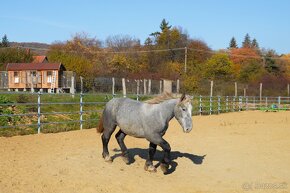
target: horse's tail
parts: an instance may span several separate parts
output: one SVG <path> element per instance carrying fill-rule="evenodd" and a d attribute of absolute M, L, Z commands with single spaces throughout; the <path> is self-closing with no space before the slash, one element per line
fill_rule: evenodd
<path fill-rule="evenodd" d="M 100 117 L 99 124 L 96 130 L 97 130 L 98 133 L 102 133 L 104 131 L 103 122 L 103 117 Z"/>

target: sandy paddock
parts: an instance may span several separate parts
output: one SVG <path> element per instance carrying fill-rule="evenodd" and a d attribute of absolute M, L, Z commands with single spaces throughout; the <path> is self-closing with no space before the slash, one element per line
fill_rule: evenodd
<path fill-rule="evenodd" d="M 170 127 L 165 137 L 171 145 L 173 162 L 170 174 L 164 176 L 159 167 L 157 173 L 150 173 L 143 170 L 148 144 L 147 140 L 126 137 L 125 142 L 130 150 L 131 155 L 135 161 L 130 165 L 125 165 L 119 155 L 119 148 L 114 137 L 110 142 L 110 152 L 115 158 L 112 164 L 105 163 L 101 156 L 101 145 L 100 136 L 94 129 L 53 134 L 46 134 L 0 138 L 0 193 L 7 193 L 13 192 L 18 193 L 54 193 L 58 192 L 65 193 L 122 192 L 168 192 L 192 193 L 211 192 L 219 193 L 226 192 L 230 193 L 239 192 L 290 192 L 290 112 L 256 112 L 238 112 L 219 115 L 193 117 L 194 125 L 193 131 L 188 134 L 183 133 L 180 127 L 175 120 L 171 122 Z M 163 156 L 159 151 L 156 158 Z"/>

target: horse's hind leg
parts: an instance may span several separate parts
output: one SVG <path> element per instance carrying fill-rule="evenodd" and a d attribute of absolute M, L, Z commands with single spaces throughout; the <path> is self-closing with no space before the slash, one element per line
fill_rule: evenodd
<path fill-rule="evenodd" d="M 122 130 L 119 130 L 115 136 L 120 147 L 122 152 L 122 157 L 125 163 L 128 164 L 130 163 L 129 157 L 128 153 L 129 154 L 126 146 L 124 142 L 124 137 L 125 139 L 126 135 Z"/>
<path fill-rule="evenodd" d="M 111 127 L 106 127 L 104 130 L 101 138 L 102 138 L 103 147 L 103 151 L 102 155 L 106 162 L 112 162 L 112 158 L 109 156 L 108 145 L 110 138 L 116 127 L 116 125 L 112 125 Z"/>

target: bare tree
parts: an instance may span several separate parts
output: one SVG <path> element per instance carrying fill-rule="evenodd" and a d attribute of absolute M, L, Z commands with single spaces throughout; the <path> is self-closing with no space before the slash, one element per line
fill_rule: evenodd
<path fill-rule="evenodd" d="M 140 40 L 135 38 L 128 35 L 115 35 L 113 36 L 109 36 L 106 40 L 106 46 L 114 50 L 115 51 L 122 51 L 127 50 L 131 48 L 140 47 Z"/>

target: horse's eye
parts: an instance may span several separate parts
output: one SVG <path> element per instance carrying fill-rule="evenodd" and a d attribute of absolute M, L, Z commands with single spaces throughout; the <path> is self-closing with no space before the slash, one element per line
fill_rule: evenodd
<path fill-rule="evenodd" d="M 183 111 L 186 111 L 186 108 L 182 108 Z"/>

